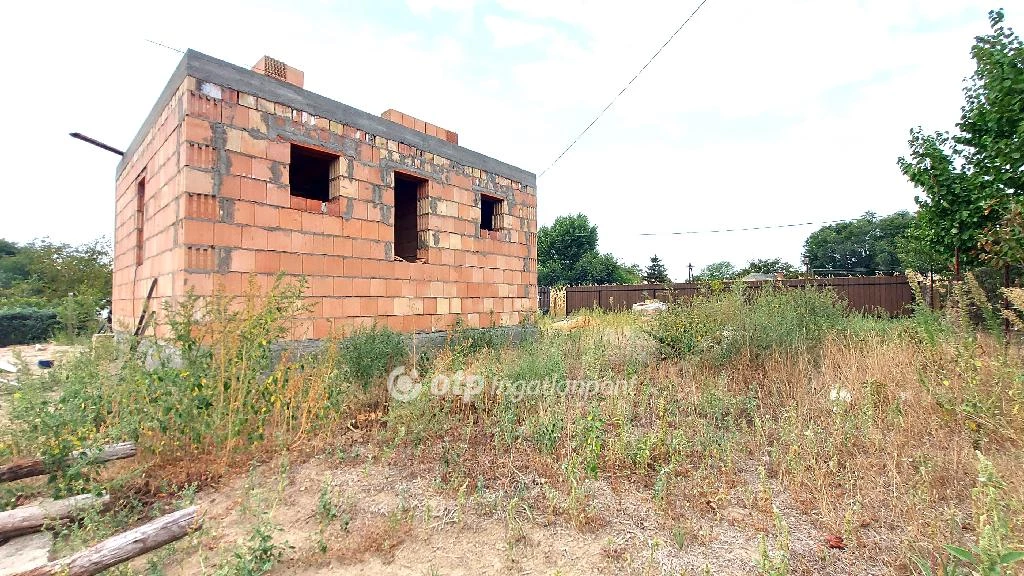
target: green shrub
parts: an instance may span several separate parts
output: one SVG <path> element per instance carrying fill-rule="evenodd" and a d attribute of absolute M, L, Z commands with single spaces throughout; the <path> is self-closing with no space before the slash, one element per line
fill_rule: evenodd
<path fill-rule="evenodd" d="M 357 329 L 351 336 L 341 342 L 339 348 L 341 363 L 347 375 L 353 382 L 361 385 L 364 390 L 368 389 L 376 382 L 380 381 L 392 370 L 408 358 L 409 352 L 403 336 L 387 328 L 374 325 L 368 328 Z"/>
<path fill-rule="evenodd" d="M 499 329 L 487 328 L 466 328 L 461 325 L 461 317 L 455 328 L 451 333 L 446 344 L 456 354 L 467 357 L 487 348 L 498 349 L 510 344 L 512 340 L 510 334 Z"/>
<path fill-rule="evenodd" d="M 646 331 L 659 344 L 664 355 L 678 358 L 693 356 L 721 363 L 744 352 L 760 357 L 774 352 L 815 346 L 828 333 L 849 323 L 849 316 L 844 304 L 833 291 L 809 288 L 791 289 L 768 287 L 753 292 L 737 283 L 732 290 L 712 289 L 684 301 L 674 303 L 664 312 L 656 316 Z"/>
<path fill-rule="evenodd" d="M 43 341 L 49 338 L 54 330 L 59 324 L 58 316 L 56 311 L 32 308 L 17 308 L 19 309 L 0 310 L 0 346 L 4 346 L 16 344 L 25 344 Z"/>
<path fill-rule="evenodd" d="M 64 331 L 63 337 L 73 339 L 78 336 L 89 335 L 96 333 L 101 324 L 97 314 L 102 302 L 100 298 L 75 294 L 64 298 L 57 309 Z"/>
<path fill-rule="evenodd" d="M 278 281 L 268 292 L 252 286 L 241 299 L 228 297 L 186 298 L 165 308 L 171 334 L 170 344 L 146 340 L 128 345 L 122 356 L 110 363 L 87 353 L 67 356 L 58 366 L 37 376 L 18 379 L 21 385 L 10 401 L 11 426 L 0 427 L 0 455 L 41 455 L 47 463 L 60 464 L 71 452 L 120 441 L 137 441 L 140 451 L 169 461 L 198 453 L 238 454 L 261 442 L 321 431 L 344 417 L 344 405 L 329 403 L 328 377 L 336 370 L 333 358 L 324 353 L 308 360 L 306 367 L 288 361 L 274 362 L 270 344 L 287 336 L 295 317 L 303 313 L 302 286 Z M 74 494 L 89 488 L 88 470 L 64 469 L 53 475 L 55 495 Z"/>

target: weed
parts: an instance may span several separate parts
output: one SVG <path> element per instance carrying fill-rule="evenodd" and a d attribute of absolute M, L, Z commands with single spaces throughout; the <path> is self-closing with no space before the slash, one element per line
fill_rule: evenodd
<path fill-rule="evenodd" d="M 686 531 L 682 528 L 677 526 L 673 528 L 672 533 L 673 540 L 675 543 L 678 549 L 682 550 L 685 546 L 687 538 L 686 537 Z"/>
<path fill-rule="evenodd" d="M 338 518 L 338 508 L 331 497 L 330 490 L 330 484 L 329 480 L 325 480 L 321 487 L 317 501 L 316 515 L 321 525 L 329 524 Z"/>
<path fill-rule="evenodd" d="M 230 562 L 223 566 L 216 572 L 216 576 L 260 576 L 269 572 L 278 561 L 283 557 L 284 545 L 275 542 L 273 538 L 274 525 L 266 521 L 262 521 L 254 524 L 244 546 L 240 549 L 234 551 Z"/>
<path fill-rule="evenodd" d="M 340 343 L 340 351 L 343 368 L 349 379 L 367 390 L 375 384 L 380 384 L 390 371 L 404 362 L 408 357 L 409 353 L 403 336 L 384 327 L 374 325 L 358 329 Z"/>
<path fill-rule="evenodd" d="M 325 554 L 328 550 L 326 535 L 329 525 L 333 523 L 339 517 L 339 509 L 333 500 L 330 491 L 330 481 L 327 477 L 323 483 L 320 491 L 318 495 L 315 513 L 318 520 L 318 537 L 316 543 L 317 549 L 321 554 Z M 347 529 L 347 521 L 344 528 Z"/>
<path fill-rule="evenodd" d="M 420 377 L 463 370 L 492 382 L 523 382 L 524 387 L 489 387 L 466 403 L 424 394 L 409 402 L 382 402 L 380 383 L 391 366 L 408 359 L 402 337 L 374 327 L 304 356 L 274 352 L 273 341 L 286 336 L 302 310 L 300 286 L 281 285 L 236 301 L 185 299 L 170 313 L 173 347 L 138 341 L 109 357 L 78 356 L 39 377 L 19 379 L 23 386 L 10 395 L 10 425 L 0 429 L 0 456 L 43 455 L 55 471 L 48 491 L 57 494 L 114 487 L 101 472 L 68 455 L 111 441 L 136 439 L 146 477 L 164 476 L 145 493 L 181 494 L 186 502 L 212 473 L 281 454 L 293 446 L 326 451 L 353 467 L 413 460 L 458 501 L 443 522 L 457 522 L 475 505 L 505 519 L 511 549 L 533 520 L 527 503 L 584 528 L 601 521 L 595 499 L 607 483 L 627 482 L 650 491 L 658 511 L 675 518 L 697 506 L 715 507 L 738 481 L 747 506 L 769 512 L 773 501 L 786 496 L 852 543 L 872 541 L 871 557 L 857 556 L 863 547 L 851 546 L 847 557 L 883 572 L 898 572 L 908 556 L 926 550 L 940 554 L 944 573 L 1014 569 L 1024 496 L 1019 477 L 1024 429 L 1024 362 L 1017 342 L 976 330 L 970 319 L 984 314 L 956 303 L 958 289 L 970 298 L 970 286 L 951 290 L 954 310 L 944 315 L 919 308 L 906 319 L 881 319 L 848 313 L 828 294 L 812 290 L 708 290 L 652 319 L 617 313 L 590 313 L 577 329 L 564 333 L 542 318 L 534 336 L 516 346 L 482 332 L 457 329 L 441 352 L 415 357 Z M 339 558 L 392 553 L 410 532 L 409 494 L 388 517 L 368 519 L 335 541 L 328 530 L 349 530 L 350 508 L 324 485 L 311 511 L 322 527 L 317 548 Z M 246 503 L 258 526 L 221 568 L 229 573 L 256 573 L 275 563 L 283 550 L 261 505 Z M 759 565 L 764 574 L 789 574 L 788 530 L 778 517 L 776 529 L 762 544 Z M 621 394 L 564 393 L 529 384 L 569 379 L 629 379 Z M 61 539 L 73 549 L 111 529 L 95 518 Z M 669 542 L 692 548 L 705 532 L 676 523 Z M 335 439 L 355 421 L 363 440 L 341 448 Z M 988 457 L 976 483 L 970 461 L 977 447 Z M 880 540 L 862 530 L 874 522 L 893 536 Z M 520 488 L 528 477 L 541 483 L 533 495 Z M 148 513 L 128 507 L 118 523 Z M 5 491 L 2 505 L 11 506 L 20 495 Z M 354 419 L 372 413 L 373 430 Z M 285 466 L 278 473 L 277 490 L 283 490 Z"/>
<path fill-rule="evenodd" d="M 749 293 L 738 283 L 730 290 L 709 290 L 686 301 L 673 303 L 668 310 L 657 316 L 647 331 L 661 347 L 665 355 L 679 358 L 692 356 L 717 363 L 724 362 L 740 354 L 765 355 L 781 351 L 805 349 L 816 345 L 828 334 L 840 328 L 848 313 L 832 291 L 813 289 L 790 289 L 767 287 Z"/>
<path fill-rule="evenodd" d="M 786 576 L 791 573 L 789 541 L 789 534 L 788 527 L 776 511 L 775 518 L 778 550 L 774 551 L 769 548 L 766 538 L 762 536 L 759 542 L 759 555 L 757 564 L 761 574 L 765 576 Z"/>
<path fill-rule="evenodd" d="M 1005 498 L 1005 484 L 997 475 L 991 462 L 978 452 L 978 476 L 972 495 L 977 544 L 965 546 L 944 545 L 944 549 L 949 555 L 949 563 L 940 562 L 938 574 L 953 575 L 962 573 L 994 576 L 1013 573 L 1011 566 L 1024 560 L 1024 550 L 1012 548 L 1013 537 L 1007 517 Z M 921 573 L 930 576 L 934 573 L 928 563 L 919 557 L 913 557 L 914 561 Z"/>
<path fill-rule="evenodd" d="M 532 439 L 541 451 L 546 454 L 552 454 L 559 442 L 564 425 L 564 421 L 562 415 L 555 413 L 532 420 Z"/>

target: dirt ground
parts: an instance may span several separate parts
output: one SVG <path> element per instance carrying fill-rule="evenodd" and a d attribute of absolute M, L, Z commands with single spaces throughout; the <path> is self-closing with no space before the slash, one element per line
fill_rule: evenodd
<path fill-rule="evenodd" d="M 0 347 L 0 427 L 8 423 L 8 404 L 6 396 L 16 391 L 18 384 L 18 372 L 9 372 L 11 367 L 18 371 L 27 370 L 32 373 L 38 373 L 44 370 L 37 365 L 39 359 L 49 359 L 54 360 L 55 364 L 68 355 L 82 350 L 82 346 L 73 346 L 50 343 Z"/>
<path fill-rule="evenodd" d="M 564 486 L 555 487 L 534 472 L 519 472 L 510 463 L 504 488 L 471 480 L 442 481 L 438 470 L 407 456 L 383 453 L 370 439 L 359 433 L 345 436 L 342 451 L 309 459 L 287 455 L 200 491 L 195 497 L 205 519 L 204 529 L 188 539 L 133 562 L 137 573 L 148 573 L 147 564 L 156 561 L 167 575 L 209 574 L 252 553 L 251 537 L 255 527 L 265 524 L 281 556 L 269 574 L 307 576 L 335 574 L 385 575 L 556 574 L 619 574 L 638 575 L 759 574 L 765 547 L 771 556 L 787 545 L 780 538 L 779 524 L 788 535 L 788 556 L 795 573 L 836 574 L 888 574 L 891 568 L 872 563 L 871 542 L 861 542 L 845 551 L 826 546 L 826 534 L 811 512 L 789 500 L 782 488 L 760 477 L 758 461 L 740 465 L 728 481 L 720 479 L 717 493 L 693 510 L 668 512 L 663 502 L 655 501 L 652 488 L 615 476 L 585 481 L 587 522 L 572 521 Z M 58 361 L 74 347 L 50 345 L 0 348 L 0 359 L 38 371 L 34 360 L 45 356 Z M 891 542 L 897 538 L 880 527 L 868 526 L 860 531 L 866 541 Z M 0 385 L 0 392 L 10 393 L 17 385 Z M 324 503 L 334 516 L 324 521 Z M 5 422 L 0 394 L 0 426 Z"/>
<path fill-rule="evenodd" d="M 20 345 L 0 347 L 0 366 L 11 366 L 20 370 L 23 366 L 33 373 L 37 373 L 43 370 L 37 363 L 39 359 L 49 359 L 58 362 L 70 353 L 81 351 L 82 346 L 64 345 L 49 343 L 31 345 Z M 15 375 L 5 369 L 0 369 L 0 379 L 8 383 L 16 382 Z"/>
<path fill-rule="evenodd" d="M 206 517 L 205 528 L 188 543 L 180 544 L 162 566 L 168 575 L 209 573 L 242 550 L 262 510 L 276 527 L 274 541 L 285 544 L 282 558 L 270 574 L 318 575 L 339 574 L 384 575 L 427 574 L 461 575 L 482 574 L 757 574 L 765 519 L 751 504 L 751 495 L 760 490 L 757 474 L 747 476 L 748 484 L 735 487 L 708 510 L 682 521 L 669 522 L 648 492 L 624 483 L 592 482 L 589 506 L 599 526 L 576 527 L 544 506 L 559 501 L 541 478 L 521 478 L 526 490 L 514 499 L 468 485 L 453 489 L 370 455 L 341 459 L 322 457 L 291 467 L 276 461 L 217 489 L 201 492 L 196 499 Z M 771 496 L 771 506 L 788 527 L 791 562 L 815 573 L 888 573 L 883 568 L 865 569 L 863 557 L 855 558 L 827 547 L 812 518 L 803 515 L 784 497 Z M 316 512 L 324 490 L 340 514 L 323 528 Z M 776 551 L 779 543 L 773 537 L 766 541 L 769 550 Z"/>

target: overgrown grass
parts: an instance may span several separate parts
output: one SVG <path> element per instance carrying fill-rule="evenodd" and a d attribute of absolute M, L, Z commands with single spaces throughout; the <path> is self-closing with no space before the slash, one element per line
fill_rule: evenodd
<path fill-rule="evenodd" d="M 561 495 L 552 505 L 581 527 L 599 521 L 591 507 L 594 482 L 625 477 L 645 487 L 671 518 L 691 515 L 751 471 L 764 468 L 765 480 L 776 483 L 827 533 L 843 534 L 862 563 L 909 571 L 912 556 L 926 552 L 936 559 L 950 559 L 946 544 L 972 542 L 977 537 L 961 528 L 972 514 L 975 450 L 981 450 L 1005 479 L 1024 475 L 1021 441 L 1024 433 L 1024 368 L 1018 340 L 1005 347 L 1000 336 L 963 322 L 964 314 L 944 316 L 922 308 L 909 318 L 891 320 L 847 312 L 831 293 L 812 290 L 766 290 L 757 294 L 713 290 L 649 320 L 626 314 L 595 313 L 577 330 L 564 333 L 543 322 L 537 339 L 515 348 L 484 348 L 464 357 L 441 355 L 422 379 L 459 369 L 492 382 L 623 378 L 631 383 L 624 393 L 569 395 L 490 386 L 468 401 L 452 394 L 440 398 L 427 395 L 389 408 L 385 435 L 420 459 L 439 461 L 439 478 L 456 487 L 476 478 L 474 471 L 498 468 L 487 482 L 503 483 L 501 469 L 514 476 L 530 466 L 560 487 Z M 1007 512 L 1003 541 L 1009 550 L 1021 549 L 1024 485 L 1016 480 L 1005 484 L 998 498 Z M 778 573 L 784 560 L 777 549 L 766 553 L 768 571 Z M 768 504 L 761 525 L 775 525 L 774 513 Z M 775 529 L 773 542 L 784 541 Z"/>
<path fill-rule="evenodd" d="M 919 308 L 912 317 L 890 320 L 848 313 L 830 293 L 813 290 L 710 291 L 652 318 L 595 312 L 577 329 L 566 331 L 543 319 L 532 337 L 517 344 L 484 332 L 455 330 L 441 351 L 410 358 L 400 336 L 375 327 L 300 358 L 270 353 L 270 344 L 287 333 L 291 319 L 301 314 L 301 286 L 279 285 L 269 294 L 232 302 L 187 300 L 170 312 L 174 348 L 143 343 L 108 363 L 83 355 L 24 387 L 13 401 L 11 429 L 3 432 L 3 455 L 44 454 L 55 465 L 71 451 L 115 440 L 138 439 L 142 465 L 188 471 L 174 481 L 202 481 L 212 467 L 296 448 L 332 451 L 334 438 L 362 413 L 381 413 L 371 440 L 398 465 L 418 467 L 461 498 L 467 492 L 494 493 L 509 524 L 510 542 L 520 543 L 522 509 L 540 505 L 586 531 L 603 523 L 594 501 L 601 483 L 627 482 L 648 492 L 652 503 L 673 522 L 671 538 L 681 550 L 709 537 L 700 525 L 717 523 L 715 504 L 756 477 L 747 505 L 756 513 L 745 526 L 765 536 L 759 564 L 766 573 L 809 573 L 828 569 L 828 556 L 795 558 L 797 535 L 773 507 L 773 498 L 785 496 L 820 534 L 840 534 L 847 544 L 844 561 L 905 573 L 921 567 L 936 571 L 965 562 L 962 552 L 988 567 L 1020 548 L 1024 524 L 1024 369 L 1018 335 L 1009 339 L 971 324 L 967 319 L 999 317 L 972 309 L 969 285 L 946 315 Z M 403 363 L 427 388 L 408 403 L 387 399 L 384 383 L 390 369 Z M 55 475 L 55 487 L 71 493 L 106 482 L 72 466 Z M 323 527 L 336 522 L 337 507 L 325 486 L 316 512 Z M 529 473 L 545 479 L 542 502 L 532 501 L 523 478 Z M 616 386 L 560 389 L 550 382 L 616 382 Z M 441 376 L 447 393 L 434 396 L 428 387 Z M 255 531 L 251 549 L 268 549 Z M 485 384 L 469 394 L 473 376 Z"/>
<path fill-rule="evenodd" d="M 646 331 L 658 343 L 666 356 L 674 358 L 692 358 L 719 363 L 727 362 L 740 355 L 762 358 L 768 355 L 804 350 L 818 345 L 824 337 L 839 330 L 855 328 L 855 320 L 847 313 L 843 304 L 832 291 L 809 288 L 801 290 L 783 289 L 769 287 L 758 291 L 745 291 L 740 283 L 731 289 L 711 288 L 691 299 L 675 303 L 664 313 L 657 315 Z"/>
<path fill-rule="evenodd" d="M 171 467 L 183 483 L 210 478 L 211 468 L 241 462 L 259 450 L 276 450 L 302 440 L 316 443 L 344 424 L 358 407 L 380 402 L 387 369 L 407 354 L 401 336 L 378 327 L 359 332 L 347 341 L 327 341 L 317 353 L 298 358 L 286 351 L 275 353 L 273 345 L 288 334 L 293 319 L 303 312 L 302 285 L 280 282 L 264 296 L 251 289 L 244 298 L 187 298 L 166 312 L 170 334 L 169 343 L 125 342 L 118 357 L 109 362 L 84 352 L 35 379 L 26 378 L 18 392 L 12 395 L 10 418 L 13 426 L 0 432 L 0 457 L 40 455 L 53 467 L 54 496 L 93 489 L 90 467 L 61 465 L 71 453 L 125 440 L 137 441 L 144 464 Z"/>
<path fill-rule="evenodd" d="M 386 374 L 408 359 L 409 353 L 406 340 L 400 335 L 385 328 L 374 325 L 366 328 L 360 328 L 339 344 L 339 352 L 345 375 L 352 381 L 360 385 L 365 390 L 378 383 L 381 375 Z"/>

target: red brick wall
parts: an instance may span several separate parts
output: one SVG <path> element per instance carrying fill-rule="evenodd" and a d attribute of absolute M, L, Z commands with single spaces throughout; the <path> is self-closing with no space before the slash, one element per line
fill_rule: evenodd
<path fill-rule="evenodd" d="M 153 278 L 157 281 L 149 309 L 159 311 L 163 300 L 175 295 L 174 287 L 175 273 L 181 267 L 182 251 L 176 237 L 177 233 L 182 180 L 181 168 L 184 163 L 182 117 L 189 88 L 195 85 L 194 79 L 187 79 L 178 89 L 169 103 L 160 113 L 153 127 L 127 162 L 116 184 L 112 311 L 116 329 L 133 329 L 143 309 L 144 302 Z M 140 180 L 144 182 L 143 207 L 144 221 L 139 220 L 138 189 Z M 142 263 L 137 264 L 140 236 Z"/>
<path fill-rule="evenodd" d="M 241 293 L 250 276 L 267 288 L 278 272 L 307 278 L 311 315 L 298 323 L 293 338 L 320 338 L 375 321 L 400 331 L 428 331 L 448 329 L 459 316 L 468 327 L 515 324 L 536 310 L 536 191 L 532 187 L 347 126 L 247 94 L 207 85 L 188 78 L 150 135 L 154 143 L 146 143 L 118 179 L 118 226 L 115 273 L 115 322 L 133 321 L 152 275 L 160 275 L 159 296 L 181 296 L 189 289 L 206 296 L 218 288 L 228 294 Z M 420 262 L 394 261 L 394 171 L 428 179 L 427 196 L 417 201 Z M 288 186 L 291 142 L 340 155 L 331 181 L 331 201 L 323 203 L 291 196 Z M 134 177 L 145 164 L 147 174 L 156 174 L 152 212 L 147 209 L 147 253 L 136 280 L 133 276 L 133 249 Z M 506 199 L 497 231 L 480 231 L 480 192 Z"/>

